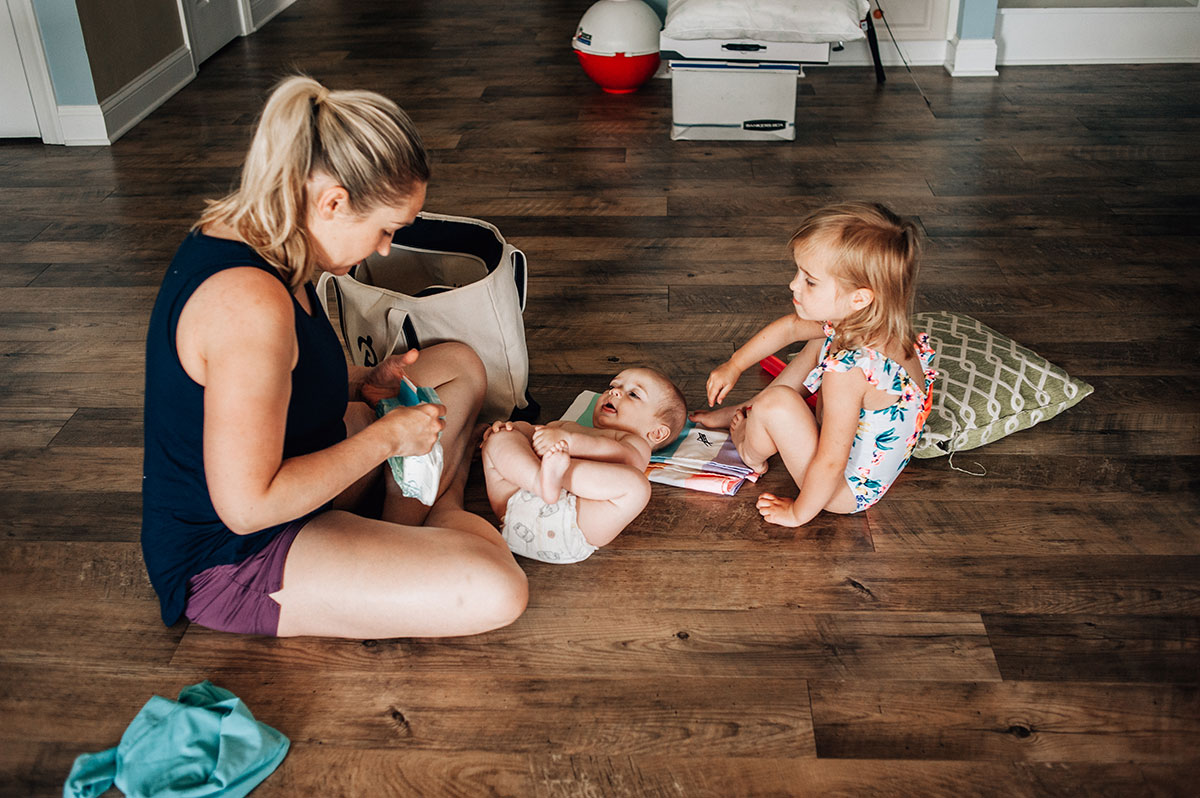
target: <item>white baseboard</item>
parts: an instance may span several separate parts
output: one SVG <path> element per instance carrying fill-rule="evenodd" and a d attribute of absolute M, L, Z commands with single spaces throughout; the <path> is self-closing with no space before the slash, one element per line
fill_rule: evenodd
<path fill-rule="evenodd" d="M 997 45 L 995 39 L 960 39 L 956 37 L 948 43 L 945 67 L 952 77 L 994 77 L 999 74 L 996 69 L 997 53 Z"/>
<path fill-rule="evenodd" d="M 272 18 L 292 4 L 296 0 L 251 0 L 250 6 L 252 31 L 257 31 Z"/>
<path fill-rule="evenodd" d="M 1178 8 L 1077 8 L 1043 9 L 1003 8 L 999 10 L 996 38 L 998 46 L 998 63 L 1004 65 L 1200 62 L 1200 9 L 1193 7 Z"/>
<path fill-rule="evenodd" d="M 900 41 L 904 56 L 910 66 L 942 66 L 946 63 L 947 41 L 916 41 Z M 843 51 L 830 53 L 830 66 L 872 66 L 873 62 L 867 41 L 847 42 Z M 886 66 L 903 66 L 900 53 L 892 42 L 879 38 L 880 61 Z"/>
<path fill-rule="evenodd" d="M 103 112 L 100 105 L 58 105 L 57 116 L 63 144 L 70 146 L 105 146 L 110 145 Z"/>
<path fill-rule="evenodd" d="M 114 142 L 194 78 L 196 74 L 189 49 L 182 46 L 101 103 L 109 143 Z"/>

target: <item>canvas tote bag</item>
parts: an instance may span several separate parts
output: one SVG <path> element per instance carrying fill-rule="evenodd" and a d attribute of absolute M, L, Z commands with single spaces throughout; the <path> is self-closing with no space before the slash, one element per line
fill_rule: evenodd
<path fill-rule="evenodd" d="M 373 255 L 342 277 L 323 273 L 317 283 L 318 296 L 327 303 L 327 283 L 332 281 L 343 338 L 356 365 L 372 367 L 392 354 L 447 341 L 459 341 L 470 345 L 485 364 L 488 385 L 480 421 L 536 416 L 537 407 L 527 396 L 528 358 L 523 321 L 527 282 L 526 259 L 522 252 L 508 244 L 495 226 L 481 220 L 422 212 L 409 227 L 396 231 L 389 256 Z"/>

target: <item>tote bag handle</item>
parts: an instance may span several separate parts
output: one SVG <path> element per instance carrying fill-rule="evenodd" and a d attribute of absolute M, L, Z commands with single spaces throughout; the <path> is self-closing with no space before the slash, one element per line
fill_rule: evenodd
<path fill-rule="evenodd" d="M 513 248 L 511 255 L 511 260 L 513 267 L 513 274 L 518 294 L 519 306 L 520 311 L 523 315 L 526 306 L 527 296 L 527 277 L 526 258 L 524 254 L 521 250 Z"/>
<path fill-rule="evenodd" d="M 393 307 L 388 309 L 386 313 L 386 323 L 388 331 L 395 330 L 391 337 L 390 343 L 381 358 L 381 362 L 394 353 L 398 351 L 402 353 L 412 349 L 420 349 L 420 344 L 410 314 L 405 310 Z"/>

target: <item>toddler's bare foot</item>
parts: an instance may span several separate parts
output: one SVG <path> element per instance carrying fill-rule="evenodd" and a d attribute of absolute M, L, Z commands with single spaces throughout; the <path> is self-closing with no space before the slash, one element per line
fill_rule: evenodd
<path fill-rule="evenodd" d="M 729 429 L 732 418 L 742 409 L 743 405 L 734 405 L 732 406 L 719 408 L 707 411 L 696 411 L 688 415 L 690 420 L 709 429 Z"/>
<path fill-rule="evenodd" d="M 738 408 L 729 423 L 730 437 L 744 464 L 753 471 L 763 475 L 767 470 L 767 462 L 751 450 L 745 441 L 747 416 L 744 409 Z"/>
<path fill-rule="evenodd" d="M 793 514 L 795 501 L 776 496 L 769 493 L 762 493 L 757 499 L 756 506 L 763 518 L 769 523 L 786 527 L 799 527 L 800 523 Z"/>
<path fill-rule="evenodd" d="M 570 456 L 568 452 L 566 441 L 559 441 L 542 457 L 541 466 L 538 473 L 538 484 L 540 497 L 549 504 L 558 501 L 562 487 L 564 475 L 570 464 Z"/>

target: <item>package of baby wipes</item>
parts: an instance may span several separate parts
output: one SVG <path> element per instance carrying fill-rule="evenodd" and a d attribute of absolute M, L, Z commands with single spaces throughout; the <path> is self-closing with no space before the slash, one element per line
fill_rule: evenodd
<path fill-rule="evenodd" d="M 404 496 L 418 499 L 423 504 L 431 506 L 436 498 L 444 463 L 443 450 L 439 441 L 435 443 L 431 451 L 423 455 L 411 456 L 394 456 L 387 459 L 393 476 Z M 382 400 L 375 406 L 378 418 L 395 408 L 414 406 L 425 403 L 441 403 L 435 389 L 415 385 L 405 377 L 400 393 L 396 397 Z"/>

